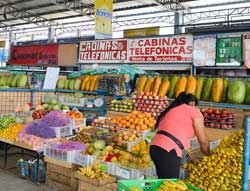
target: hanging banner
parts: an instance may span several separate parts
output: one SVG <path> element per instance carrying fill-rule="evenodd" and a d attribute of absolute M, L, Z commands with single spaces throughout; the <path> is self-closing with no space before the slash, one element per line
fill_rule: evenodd
<path fill-rule="evenodd" d="M 80 43 L 79 54 L 79 63 L 123 63 L 127 61 L 127 40 L 125 39 L 121 39 L 119 40 L 109 40 L 89 41 L 84 41 Z"/>
<path fill-rule="evenodd" d="M 113 0 L 95 0 L 95 38 L 98 39 L 112 38 L 112 24 L 113 6 Z"/>
<path fill-rule="evenodd" d="M 193 42 L 193 36 L 189 35 L 178 35 L 180 36 L 160 37 L 151 38 L 133 39 L 128 39 L 128 61 L 132 63 L 184 63 L 188 63 L 192 62 Z"/>
<path fill-rule="evenodd" d="M 152 27 L 150 28 L 134 29 L 132 29 L 124 30 L 124 38 L 134 37 L 138 37 L 145 36 L 143 37 L 150 36 L 158 36 L 160 32 L 160 27 Z"/>
<path fill-rule="evenodd" d="M 216 59 L 216 65 L 219 66 L 241 66 L 242 64 L 242 43 L 241 34 L 231 34 L 227 35 L 219 35 L 217 39 Z"/>
<path fill-rule="evenodd" d="M 194 39 L 194 45 L 193 56 L 193 60 L 194 66 L 215 66 L 216 52 L 216 35 L 208 35 L 204 36 L 195 36 Z"/>
<path fill-rule="evenodd" d="M 54 44 L 52 45 L 43 45 L 23 46 L 13 46 L 11 47 L 10 60 L 10 64 L 13 65 L 36 65 L 34 66 L 43 65 L 57 65 L 58 63 L 58 47 L 59 45 Z"/>
<path fill-rule="evenodd" d="M 244 65 L 247 67 L 245 68 L 250 68 L 250 33 L 248 34 L 243 34 L 243 57 Z"/>

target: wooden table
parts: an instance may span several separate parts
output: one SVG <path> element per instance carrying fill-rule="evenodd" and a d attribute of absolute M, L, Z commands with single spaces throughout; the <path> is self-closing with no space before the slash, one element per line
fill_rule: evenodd
<path fill-rule="evenodd" d="M 0 143 L 1 141 L 4 145 L 4 155 L 3 153 L 4 159 L 4 167 L 2 168 L 6 169 L 7 165 L 8 157 L 10 154 L 8 153 L 9 149 L 15 147 L 15 148 L 19 148 L 21 149 L 21 153 L 11 153 L 11 155 L 16 154 L 29 155 L 36 158 L 36 164 L 37 162 L 36 171 L 36 180 L 38 183 L 39 167 L 39 160 L 44 157 L 43 152 L 44 151 L 34 150 L 32 146 L 21 143 L 14 141 L 6 139 L 0 138 Z M 33 154 L 23 152 L 25 151 L 28 151 L 32 153 Z"/>

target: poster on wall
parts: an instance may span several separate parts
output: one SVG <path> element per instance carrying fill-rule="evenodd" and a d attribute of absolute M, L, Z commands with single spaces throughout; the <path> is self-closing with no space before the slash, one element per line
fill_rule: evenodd
<path fill-rule="evenodd" d="M 79 63 L 122 63 L 126 62 L 127 58 L 127 40 L 125 39 L 120 39 L 114 40 L 105 40 L 87 41 L 83 41 L 80 43 L 79 54 Z"/>
<path fill-rule="evenodd" d="M 95 0 L 95 39 L 103 39 L 112 38 L 112 25 L 113 7 L 113 0 Z"/>
<path fill-rule="evenodd" d="M 204 36 L 196 36 L 194 37 L 193 58 L 193 62 L 194 66 L 215 66 L 216 52 L 216 35 L 206 35 Z"/>
<path fill-rule="evenodd" d="M 246 34 L 243 34 L 243 58 L 244 64 L 246 68 L 250 68 L 250 33 Z"/>
<path fill-rule="evenodd" d="M 130 39 L 128 41 L 128 62 L 133 63 L 192 63 L 193 41 L 193 36 L 189 35 L 178 35 L 180 36 L 158 37 L 152 38 Z"/>
<path fill-rule="evenodd" d="M 216 65 L 219 66 L 241 66 L 242 64 L 242 43 L 241 34 L 237 34 L 233 35 L 234 34 L 230 34 L 228 35 L 218 35 L 217 41 L 216 58 Z"/>
<path fill-rule="evenodd" d="M 58 46 L 60 45 L 54 44 L 52 45 L 43 45 L 23 46 L 13 46 L 11 47 L 10 60 L 9 60 L 11 65 L 33 65 L 37 66 L 41 65 L 42 66 L 47 65 L 51 66 L 59 64 L 58 63 Z"/>

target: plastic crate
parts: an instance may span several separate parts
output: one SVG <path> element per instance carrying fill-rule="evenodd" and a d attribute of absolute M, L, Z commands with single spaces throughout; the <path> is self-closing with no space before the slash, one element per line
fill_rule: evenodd
<path fill-rule="evenodd" d="M 86 105 L 87 103 L 87 99 L 85 98 L 78 98 L 71 96 L 59 96 L 59 98 L 58 98 L 60 103 L 63 105 L 79 106 L 82 107 Z"/>
<path fill-rule="evenodd" d="M 58 138 L 65 137 L 73 135 L 73 129 L 71 124 L 69 125 L 58 127 L 51 127 L 55 132 L 56 133 L 56 137 Z"/>
<path fill-rule="evenodd" d="M 162 184 L 164 180 L 160 179 L 152 179 L 150 180 L 125 180 L 127 181 L 123 180 L 118 181 L 118 191 L 133 191 L 128 187 L 133 186 L 144 191 L 156 191 L 157 188 Z M 189 189 L 189 190 L 198 191 L 203 191 L 187 183 L 186 184 Z M 167 179 L 170 181 L 176 182 L 179 179 Z"/>
<path fill-rule="evenodd" d="M 141 173 L 138 169 L 134 169 L 122 166 L 117 165 L 116 171 L 116 175 L 119 179 L 123 179 L 127 180 L 131 179 L 132 180 L 137 180 L 142 178 L 142 174 Z"/>
<path fill-rule="evenodd" d="M 76 154 L 75 158 L 74 163 L 84 167 L 84 166 L 88 166 L 93 165 L 95 160 L 96 160 L 97 157 L 92 155 L 86 155 L 79 152 L 79 153 Z"/>
<path fill-rule="evenodd" d="M 44 155 L 47 156 L 48 156 L 55 159 L 65 161 L 70 163 L 74 163 L 75 161 L 76 156 L 81 152 L 83 151 L 81 150 L 73 150 L 69 151 L 61 149 L 55 148 L 56 144 L 57 145 L 61 143 L 57 143 L 53 144 L 50 144 L 46 145 L 46 146 L 44 150 Z"/>

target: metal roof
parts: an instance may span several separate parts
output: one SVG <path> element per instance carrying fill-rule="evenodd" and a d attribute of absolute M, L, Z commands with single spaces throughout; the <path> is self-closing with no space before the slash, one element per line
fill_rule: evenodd
<path fill-rule="evenodd" d="M 86 30 L 93 30 L 94 18 L 94 0 L 0 0 L 0 32 L 17 31 L 40 28 L 51 26 L 62 29 L 66 26 L 68 27 L 78 25 L 84 26 Z M 169 15 L 173 16 L 176 11 L 181 13 L 190 14 L 201 11 L 206 11 L 208 7 L 214 7 L 214 10 L 220 9 L 224 9 L 228 6 L 233 5 L 238 8 L 241 4 L 244 8 L 250 8 L 249 0 L 114 0 L 114 23 L 118 23 L 114 27 L 115 29 L 119 27 L 139 24 L 138 18 L 144 19 L 145 24 L 149 21 L 148 17 L 153 18 L 159 17 L 158 19 L 164 15 L 164 18 L 158 22 L 167 22 L 171 23 L 171 19 Z M 125 21 L 130 22 L 126 25 Z M 71 27 L 67 30 L 73 30 Z M 157 16 L 152 17 L 153 14 Z M 196 19 L 194 17 L 189 19 Z M 134 24 L 131 22 L 135 20 Z"/>

